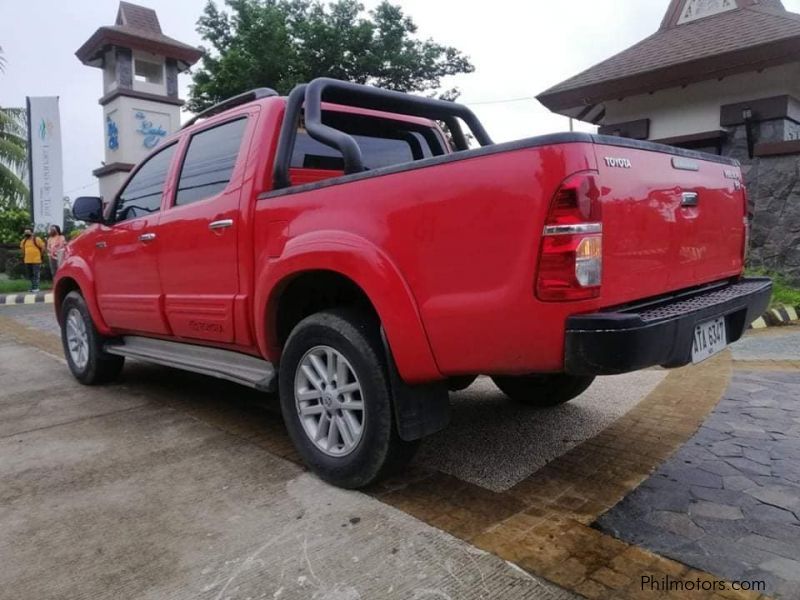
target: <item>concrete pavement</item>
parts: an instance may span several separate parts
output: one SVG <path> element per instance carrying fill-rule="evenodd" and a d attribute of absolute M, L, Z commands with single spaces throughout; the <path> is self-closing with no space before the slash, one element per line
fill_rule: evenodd
<path fill-rule="evenodd" d="M 508 401 L 488 378 L 483 377 L 467 390 L 452 395 L 452 420 L 448 428 L 424 440 L 415 462 L 418 467 L 444 472 L 493 491 L 509 489 L 556 457 L 597 434 L 634 407 L 665 378 L 666 370 L 650 370 L 619 376 L 599 378 L 584 394 L 566 405 L 546 410 L 536 410 Z M 18 323 L 44 333 L 59 334 L 52 306 L 9 306 L 2 315 L 11 317 Z M 251 394 L 248 390 L 225 384 L 225 390 L 235 390 L 237 394 Z M 157 380 L 152 382 L 152 392 L 157 393 L 167 382 Z M 185 374 L 171 371 L 170 380 L 184 380 Z M 61 350 L 55 347 L 53 351 L 60 356 Z M 192 375 L 186 380 L 191 385 Z"/>
<path fill-rule="evenodd" d="M 362 495 L 330 489 L 296 467 L 297 457 L 287 439 L 274 399 L 219 381 L 132 361 L 116 385 L 91 390 L 76 385 L 65 371 L 50 307 L 8 307 L 0 317 L 0 332 L 8 331 L 0 350 L 0 530 L 14 534 L 11 542 L 0 539 L 0 556 L 20 554 L 0 569 L 0 594 L 30 587 L 41 597 L 344 598 L 570 597 L 566 591 L 543 583 L 541 577 L 589 598 L 642 598 L 641 577 L 713 580 L 729 572 L 696 570 L 704 565 L 686 556 L 673 561 L 598 531 L 591 525 L 648 477 L 692 436 L 714 410 L 736 370 L 777 373 L 800 368 L 800 358 L 791 352 L 796 327 L 749 335 L 739 347 L 699 366 L 668 373 L 657 370 L 601 381 L 576 403 L 545 411 L 529 411 L 504 400 L 485 378 L 453 398 L 453 425 L 425 442 L 417 461 L 405 474 Z M 533 577 L 526 577 L 500 558 L 511 561 Z M 718 596 L 755 599 L 759 594 Z"/>
<path fill-rule="evenodd" d="M 337 490 L 248 440 L 222 430 L 174 407 L 172 395 L 195 395 L 209 412 L 240 388 L 195 379 L 194 387 L 181 379 L 179 389 L 167 384 L 161 392 L 150 386 L 154 379 L 169 379 L 173 371 L 131 364 L 122 383 L 104 388 L 86 388 L 73 381 L 60 361 L 0 334 L 0 557 L 0 599 L 153 598 L 310 598 L 336 600 L 364 598 L 568 598 L 572 596 L 472 546 L 365 495 Z M 252 417 L 275 420 L 272 410 L 250 407 Z"/>

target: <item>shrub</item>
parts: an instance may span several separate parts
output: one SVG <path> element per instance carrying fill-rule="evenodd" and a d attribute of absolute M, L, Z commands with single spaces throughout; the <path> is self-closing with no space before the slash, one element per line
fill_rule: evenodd
<path fill-rule="evenodd" d="M 11 244 L 19 244 L 24 229 L 30 226 L 31 221 L 29 212 L 27 210 L 5 206 L 0 202 L 0 243 Z"/>
<path fill-rule="evenodd" d="M 7 255 L 4 263 L 5 271 L 9 279 L 22 279 L 27 278 L 27 274 L 20 250 L 7 250 Z M 49 262 L 45 259 L 41 266 L 40 277 L 40 281 L 52 281 L 52 275 L 49 266 Z"/>
<path fill-rule="evenodd" d="M 800 287 L 791 284 L 784 275 L 770 270 L 758 268 L 748 269 L 748 274 L 770 276 L 773 280 L 773 288 L 772 305 L 784 305 L 796 307 L 800 305 Z"/>

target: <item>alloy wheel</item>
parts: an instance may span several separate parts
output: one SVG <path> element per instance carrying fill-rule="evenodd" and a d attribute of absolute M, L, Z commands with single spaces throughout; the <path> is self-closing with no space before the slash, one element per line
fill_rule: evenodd
<path fill-rule="evenodd" d="M 310 349 L 301 359 L 296 370 L 294 384 L 294 394 L 297 413 L 305 433 L 317 449 L 329 456 L 342 457 L 351 453 L 358 445 L 364 435 L 365 423 L 365 406 L 361 385 L 351 364 L 340 352 L 329 346 L 321 345 Z"/>
<path fill-rule="evenodd" d="M 81 370 L 85 368 L 89 359 L 89 347 L 88 332 L 83 318 L 80 312 L 77 308 L 72 308 L 68 313 L 66 319 L 66 335 L 67 343 L 71 359 L 77 369 Z"/>

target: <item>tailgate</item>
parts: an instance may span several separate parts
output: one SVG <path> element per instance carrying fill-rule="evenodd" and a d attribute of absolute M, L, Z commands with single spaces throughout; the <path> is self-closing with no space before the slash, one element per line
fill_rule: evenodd
<path fill-rule="evenodd" d="M 650 143 L 605 143 L 606 138 L 599 137 L 595 149 L 600 181 L 603 230 L 603 300 L 606 305 L 614 305 L 716 281 L 740 274 L 743 266 L 746 203 L 739 165 L 723 158 L 698 153 L 672 154 L 673 149 Z"/>

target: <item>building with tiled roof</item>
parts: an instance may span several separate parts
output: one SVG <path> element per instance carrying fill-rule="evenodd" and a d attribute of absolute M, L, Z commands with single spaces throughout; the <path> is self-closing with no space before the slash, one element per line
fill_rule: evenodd
<path fill-rule="evenodd" d="M 552 87 L 539 95 L 538 99 L 551 111 L 599 125 L 609 132 L 619 131 L 632 137 L 662 140 L 708 132 L 710 139 L 716 139 L 730 118 L 720 119 L 721 106 L 790 93 L 790 82 L 797 81 L 800 74 L 800 15 L 787 11 L 780 0 L 671 0 L 659 30 L 630 48 Z M 695 110 L 686 113 L 691 104 Z"/>
<path fill-rule="evenodd" d="M 800 283 L 800 15 L 787 10 L 780 0 L 670 0 L 659 29 L 633 46 L 549 88 L 538 96 L 539 101 L 554 112 L 599 126 L 600 133 L 649 140 L 731 156 L 741 160 L 748 185 L 753 217 L 753 263 L 783 271 Z"/>
<path fill-rule="evenodd" d="M 115 25 L 99 27 L 95 32 L 76 52 L 77 57 L 85 64 L 97 67 L 104 59 L 105 54 L 110 47 L 118 46 L 165 56 L 175 61 L 179 71 L 185 71 L 203 55 L 199 48 L 189 45 L 163 34 L 156 12 L 149 8 L 123 1 L 119 4 Z"/>

